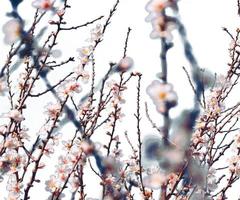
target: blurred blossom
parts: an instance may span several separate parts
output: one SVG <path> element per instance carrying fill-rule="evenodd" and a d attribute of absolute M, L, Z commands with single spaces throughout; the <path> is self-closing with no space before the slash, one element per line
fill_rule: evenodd
<path fill-rule="evenodd" d="M 9 149 L 13 149 L 17 148 L 21 146 L 20 142 L 19 142 L 17 137 L 12 135 L 9 135 L 6 140 L 4 144 L 4 148 L 5 147 Z M 6 156 L 9 160 L 10 158 L 11 157 L 11 159 L 13 154 L 11 152 L 11 155 L 9 150 L 8 154 Z M 11 156 L 9 157 L 7 156 Z"/>
<path fill-rule="evenodd" d="M 80 93 L 82 90 L 80 85 L 75 79 L 72 79 L 65 81 L 64 84 L 61 85 L 58 89 L 58 90 L 60 94 L 60 96 L 65 97 L 68 95 L 72 96 L 75 93 Z"/>
<path fill-rule="evenodd" d="M 207 176 L 206 174 L 207 180 L 207 184 L 208 190 L 210 190 L 212 192 L 216 190 L 218 186 L 217 183 L 216 170 L 214 168 L 210 168 L 208 171 Z"/>
<path fill-rule="evenodd" d="M 159 113 L 165 113 L 168 109 L 177 105 L 177 102 L 178 98 L 176 93 L 173 89 L 173 87 L 171 84 L 161 83 L 160 81 L 154 80 L 147 88 L 147 93 L 152 99 Z"/>
<path fill-rule="evenodd" d="M 87 141 L 81 141 L 80 144 L 80 149 L 87 155 L 88 155 L 92 154 L 95 148 L 94 144 L 90 143 Z"/>
<path fill-rule="evenodd" d="M 86 200 L 99 200 L 101 199 L 88 197 L 87 196 Z"/>
<path fill-rule="evenodd" d="M 49 10 L 53 8 L 53 1 L 51 0 L 35 0 L 32 4 L 32 6 L 41 10 L 45 10 L 43 11 Z"/>
<path fill-rule="evenodd" d="M 240 133 L 238 133 L 237 135 L 236 133 L 234 140 L 235 146 L 236 148 L 240 148 Z"/>
<path fill-rule="evenodd" d="M 229 160 L 228 158 L 229 167 L 229 171 L 234 174 L 238 176 L 239 178 L 240 176 L 240 156 L 238 155 L 234 155 L 236 156 L 232 156 Z"/>
<path fill-rule="evenodd" d="M 185 158 L 185 152 L 177 147 L 172 145 L 166 146 L 164 144 L 160 138 L 155 136 L 149 136 L 144 139 L 143 143 L 144 155 L 147 163 L 150 160 L 157 161 L 161 169 L 163 169 L 168 172 L 175 172 L 179 170 L 182 166 L 184 162 Z"/>
<path fill-rule="evenodd" d="M 191 200 L 211 200 L 213 199 L 209 196 L 205 194 L 207 193 L 203 190 L 198 188 L 197 190 L 196 188 L 196 190 L 191 197 Z"/>
<path fill-rule="evenodd" d="M 153 189 L 158 189 L 164 184 L 167 182 L 167 177 L 165 173 L 159 171 L 159 172 L 146 176 L 143 181 L 145 186 L 150 188 Z"/>
<path fill-rule="evenodd" d="M 163 147 L 161 143 L 161 138 L 160 138 L 156 136 L 148 136 L 150 137 L 146 137 L 143 142 L 143 146 L 144 152 L 146 159 L 154 160 L 158 159 L 159 155 L 161 150 L 163 150 Z"/>
<path fill-rule="evenodd" d="M 79 75 L 80 77 L 82 82 L 84 83 L 88 83 L 90 76 L 89 72 L 84 69 L 82 64 L 80 63 L 75 69 L 74 67 L 74 71 L 78 77 Z"/>
<path fill-rule="evenodd" d="M 160 15 L 163 10 L 169 7 L 170 7 L 176 10 L 177 8 L 177 4 L 178 0 L 150 0 L 146 6 L 146 9 L 149 13 L 149 17 L 148 15 L 147 20 L 151 20 L 152 18 L 157 16 Z"/>
<path fill-rule="evenodd" d="M 194 185 L 196 185 L 202 188 L 203 187 L 206 185 L 206 179 L 208 171 L 207 170 L 205 167 L 199 165 L 199 164 L 196 160 L 192 159 L 189 159 L 188 172 L 188 177 L 190 181 L 191 179 L 191 183 Z"/>
<path fill-rule="evenodd" d="M 28 74 L 29 73 L 23 72 L 19 74 L 18 81 L 18 86 L 20 90 L 26 90 L 28 89 L 30 85 L 32 80 L 31 81 L 32 76 L 29 77 Z"/>
<path fill-rule="evenodd" d="M 117 70 L 120 71 L 124 72 L 130 69 L 130 67 L 131 69 L 134 63 L 133 59 L 130 57 L 125 57 L 121 59 L 117 65 Z"/>
<path fill-rule="evenodd" d="M 146 9 L 149 13 L 149 14 L 146 19 L 146 21 L 151 22 L 153 27 L 153 30 L 151 34 L 150 33 L 151 38 L 159 38 L 159 37 L 163 38 L 163 37 L 168 39 L 170 40 L 173 38 L 172 37 L 171 33 L 174 28 L 175 30 L 176 25 L 174 20 L 170 17 L 165 14 L 165 9 L 167 8 L 171 8 L 175 10 L 177 10 L 177 0 L 152 0 L 147 4 Z"/>
<path fill-rule="evenodd" d="M 12 110 L 2 116 L 5 117 L 6 117 L 11 119 L 15 121 L 16 122 L 20 122 L 24 120 L 24 118 L 20 111 L 16 109 Z"/>
<path fill-rule="evenodd" d="M 46 112 L 45 112 L 48 116 L 49 117 L 52 119 L 54 119 L 60 114 L 61 108 L 61 104 L 59 103 L 54 103 L 56 104 L 52 103 L 48 103 L 46 107 Z"/>
<path fill-rule="evenodd" d="M 22 24 L 19 20 L 15 19 L 12 19 L 8 21 L 4 24 L 2 29 L 4 34 L 5 34 L 4 41 L 6 44 L 10 45 L 18 41 L 21 37 L 23 29 Z"/>
<path fill-rule="evenodd" d="M 51 50 L 51 55 L 53 58 L 57 58 L 61 57 L 62 53 L 63 52 L 59 49 L 54 49 L 56 50 Z"/>
<path fill-rule="evenodd" d="M 203 84 L 205 89 L 209 88 L 213 86 L 215 81 L 215 77 L 213 73 L 206 69 L 201 69 L 197 68 L 193 70 L 193 75 L 194 79 L 195 79 L 201 82 L 201 84 Z"/>
<path fill-rule="evenodd" d="M 1 78 L 0 81 L 0 96 L 4 96 L 4 94 L 7 90 L 7 85 L 5 79 Z"/>
<path fill-rule="evenodd" d="M 11 175 L 13 176 L 9 176 L 9 179 L 7 184 L 7 188 L 6 188 L 9 193 L 8 194 L 8 199 L 19 199 L 20 195 L 21 193 L 22 195 L 21 189 L 23 188 L 23 184 L 17 181 L 15 175 Z"/>
<path fill-rule="evenodd" d="M 113 157 L 109 156 L 110 157 L 104 157 L 102 160 L 103 164 L 105 168 L 105 174 L 108 174 L 109 173 L 113 175 L 118 175 L 118 172 L 121 170 L 119 170 L 121 167 L 121 163 Z"/>
<path fill-rule="evenodd" d="M 229 88 L 232 84 L 230 80 L 226 77 L 223 75 L 218 75 L 216 79 L 215 88 L 219 89 L 224 88 Z"/>
<path fill-rule="evenodd" d="M 169 19 L 165 16 L 160 16 L 158 17 L 153 19 L 152 21 L 152 25 L 153 29 L 150 35 L 150 36 L 152 39 L 156 39 L 160 37 L 161 38 L 167 38 L 168 40 L 172 40 L 172 33 L 171 33 L 175 28 L 176 26 L 174 22 Z"/>
<path fill-rule="evenodd" d="M 96 42 L 100 40 L 101 40 L 102 36 L 102 25 L 100 24 L 98 24 L 94 27 L 96 28 L 91 29 L 90 34 L 91 34 L 91 38 L 88 40 L 91 42 Z"/>
<path fill-rule="evenodd" d="M 202 131 L 198 130 L 196 130 L 193 134 L 191 139 L 193 144 L 196 145 L 203 146 L 203 143 L 204 145 L 207 141 L 207 137 L 206 139 L 207 136 L 202 134 Z"/>
<path fill-rule="evenodd" d="M 46 181 L 46 188 L 45 189 L 50 192 L 54 192 L 58 189 L 60 188 L 60 184 L 56 177 L 57 176 L 51 175 L 50 178 L 50 180 Z"/>

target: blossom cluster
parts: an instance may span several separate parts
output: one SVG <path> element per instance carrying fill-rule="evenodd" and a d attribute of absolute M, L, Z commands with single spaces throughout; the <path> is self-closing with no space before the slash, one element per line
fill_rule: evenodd
<path fill-rule="evenodd" d="M 131 28 L 128 29 L 123 49 L 123 55 L 115 62 L 110 62 L 108 66 L 102 66 L 98 70 L 98 58 L 95 51 L 104 39 L 104 35 L 110 24 L 120 1 L 116 1 L 104 22 L 99 23 L 100 17 L 81 25 L 69 26 L 66 14 L 72 8 L 68 0 L 34 0 L 31 5 L 36 10 L 31 27 L 17 9 L 19 5 L 27 2 L 10 0 L 13 11 L 6 15 L 11 18 L 3 26 L 3 42 L 11 46 L 6 62 L 0 72 L 0 98 L 9 101 L 8 110 L 0 113 L 0 186 L 6 190 L 0 197 L 8 200 L 35 199 L 33 188 L 43 189 L 50 200 L 62 199 L 115 200 L 132 200 L 137 199 L 152 200 L 156 199 L 167 200 L 173 199 L 180 200 L 220 200 L 227 199 L 230 189 L 239 183 L 240 175 L 240 137 L 238 125 L 240 109 L 240 102 L 232 105 L 227 101 L 238 82 L 240 76 L 239 69 L 239 29 L 236 29 L 236 38 L 226 29 L 232 40 L 229 48 L 230 58 L 227 74 L 214 76 L 208 71 L 200 68 L 194 56 L 186 34 L 184 25 L 180 23 L 178 0 L 150 0 L 146 7 L 149 14 L 147 20 L 153 25 L 152 38 L 160 38 L 162 47 L 160 59 L 162 71 L 144 89 L 144 74 L 131 71 L 135 66 L 135 59 L 128 55 L 129 39 Z M 182 110 L 179 116 L 173 117 L 171 110 L 180 104 L 180 94 L 174 84 L 168 82 L 168 62 L 167 51 L 173 47 L 172 32 L 178 25 L 177 30 L 182 38 L 186 58 L 190 65 L 190 71 L 184 69 L 193 91 L 193 104 L 190 108 Z M 89 36 L 77 51 L 77 61 L 73 56 L 66 60 L 61 60 L 66 49 L 56 49 L 60 42 L 59 33 L 79 29 L 90 25 Z M 43 105 L 43 112 L 34 113 L 29 109 L 39 100 Z M 41 115 L 41 123 L 33 123 L 35 115 Z M 64 78 L 58 79 L 58 69 L 66 74 Z M 42 29 L 40 24 L 45 16 L 47 22 Z M 151 134 L 145 136 L 144 130 L 151 130 Z M 154 109 L 149 112 L 148 106 L 152 103 Z M 50 80 L 52 73 L 57 82 Z M 147 101 L 143 112 L 143 99 Z M 129 102 L 135 98 L 135 105 Z M 47 87 L 39 87 L 40 82 Z M 63 65 L 69 66 L 65 71 Z M 151 114 L 155 112 L 156 120 Z M 96 197 L 98 191 L 101 197 Z M 50 34 L 45 30 L 51 29 Z M 45 172 L 47 176 L 40 176 Z M 123 124 L 129 120 L 128 125 Z M 102 74 L 96 73 L 102 70 Z"/>

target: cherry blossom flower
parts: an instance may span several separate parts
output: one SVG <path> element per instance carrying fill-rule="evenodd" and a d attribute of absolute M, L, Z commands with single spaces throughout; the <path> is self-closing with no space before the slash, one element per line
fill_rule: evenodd
<path fill-rule="evenodd" d="M 65 14 L 65 10 L 64 9 L 61 9 L 57 10 L 57 14 L 60 18 L 61 17 Z"/>
<path fill-rule="evenodd" d="M 3 96 L 7 90 L 7 85 L 5 80 L 6 79 L 0 78 L 0 96 Z"/>
<path fill-rule="evenodd" d="M 22 192 L 21 191 L 22 187 L 23 189 L 23 184 L 18 182 L 17 181 L 15 175 L 10 175 L 12 176 L 9 176 L 8 184 L 6 189 L 7 189 L 8 192 L 9 190 L 9 196 L 10 196 L 14 198 L 18 199 L 18 198 Z"/>
<path fill-rule="evenodd" d="M 89 58 L 92 53 L 93 49 L 93 46 L 91 45 L 87 46 L 85 46 L 79 49 L 76 50 L 79 52 L 79 58 L 81 62 L 81 65 L 86 65 L 90 60 L 90 58 Z"/>
<path fill-rule="evenodd" d="M 117 69 L 118 71 L 122 71 L 124 72 L 128 70 L 133 66 L 134 62 L 132 58 L 130 57 L 125 57 L 121 59 L 117 65 Z"/>
<path fill-rule="evenodd" d="M 32 77 L 28 77 L 28 74 L 25 72 L 21 73 L 20 72 L 18 79 L 18 86 L 20 90 L 27 90 L 29 87 L 31 82 L 30 81 Z"/>
<path fill-rule="evenodd" d="M 158 189 L 164 184 L 167 182 L 167 178 L 168 178 L 166 174 L 162 172 L 159 171 L 159 172 L 154 173 L 145 177 L 143 181 L 144 181 L 144 185 L 152 189 Z"/>
<path fill-rule="evenodd" d="M 237 134 L 236 134 L 234 139 L 235 145 L 237 148 L 240 148 L 240 133 L 239 133 Z"/>
<path fill-rule="evenodd" d="M 174 173 L 170 173 L 168 176 L 168 182 L 171 188 L 173 188 L 173 187 L 177 181 L 178 179 L 178 175 Z"/>
<path fill-rule="evenodd" d="M 18 139 L 18 138 L 13 135 L 9 135 L 6 139 L 5 144 L 4 142 L 4 147 L 8 148 L 9 149 L 14 149 L 20 146 L 21 145 L 19 140 Z"/>
<path fill-rule="evenodd" d="M 50 178 L 51 179 L 45 182 L 46 186 L 46 190 L 50 192 L 54 192 L 58 190 L 60 187 L 60 185 L 56 177 L 57 176 L 51 175 Z"/>
<path fill-rule="evenodd" d="M 172 38 L 172 33 L 171 33 L 176 27 L 175 23 L 174 23 L 171 21 L 165 16 L 160 16 L 158 17 L 153 19 L 152 21 L 152 25 L 153 29 L 150 35 L 150 36 L 152 39 L 156 39 L 160 37 L 163 38 L 168 38 L 166 39 L 171 40 Z"/>
<path fill-rule="evenodd" d="M 75 93 L 80 93 L 82 89 L 81 88 L 80 84 L 74 79 L 70 79 L 70 80 L 65 81 L 65 83 L 59 87 L 59 92 L 61 96 L 66 97 L 68 95 L 72 96 Z"/>
<path fill-rule="evenodd" d="M 80 149 L 87 155 L 91 154 L 92 153 L 94 149 L 94 145 L 89 143 L 90 142 L 85 141 L 81 141 L 80 144 Z"/>
<path fill-rule="evenodd" d="M 91 32 L 91 35 L 90 42 L 94 42 L 99 41 L 102 37 L 102 25 L 101 24 L 97 24 L 95 28 L 91 29 L 90 34 Z"/>
<path fill-rule="evenodd" d="M 150 0 L 148 4 L 146 5 L 146 9 L 149 13 L 149 17 L 146 19 L 150 19 L 157 16 L 158 15 L 165 9 L 168 7 L 173 7 L 171 8 L 177 9 L 177 5 L 176 4 L 178 0 Z"/>
<path fill-rule="evenodd" d="M 219 98 L 220 93 L 221 95 L 221 90 L 213 90 L 208 98 L 207 103 L 207 107 L 205 111 L 208 114 L 212 116 L 218 116 L 224 109 L 225 108 L 223 103 L 218 100 Z"/>
<path fill-rule="evenodd" d="M 170 7 L 174 9 L 177 9 L 177 0 L 152 0 L 147 4 L 146 9 L 149 13 L 149 14 L 146 19 L 146 21 L 148 21 L 152 23 L 153 29 L 152 33 L 150 34 L 151 38 L 155 38 L 164 37 L 170 40 L 172 37 L 171 33 L 173 29 L 175 29 L 176 26 L 174 21 L 169 17 L 167 15 L 163 14 L 163 12 L 166 8 Z"/>
<path fill-rule="evenodd" d="M 235 174 L 240 177 L 240 156 L 238 155 L 234 156 L 233 156 L 229 159 L 228 160 L 229 164 L 229 168 L 230 172 L 234 173 Z"/>
<path fill-rule="evenodd" d="M 178 99 L 177 95 L 175 91 L 173 91 L 173 86 L 170 84 L 165 84 L 160 82 L 156 80 L 154 80 L 147 88 L 147 93 L 152 99 L 157 109 L 160 113 L 163 113 L 167 111 L 167 109 L 168 109 L 176 105 L 177 103 L 177 99 Z"/>
<path fill-rule="evenodd" d="M 10 111 L 8 112 L 10 113 L 5 114 L 4 117 L 7 117 L 15 121 L 16 122 L 20 122 L 24 120 L 25 119 L 19 110 L 15 109 Z"/>
<path fill-rule="evenodd" d="M 45 112 L 51 119 L 55 119 L 60 113 L 61 109 L 61 105 L 62 104 L 58 103 L 53 104 L 55 103 L 49 103 L 46 107 L 46 112 Z"/>
<path fill-rule="evenodd" d="M 32 3 L 33 7 L 35 7 L 41 10 L 49 10 L 53 8 L 53 1 L 51 0 L 36 0 Z"/>
<path fill-rule="evenodd" d="M 209 190 L 213 191 L 217 189 L 218 185 L 217 185 L 216 170 L 214 168 L 210 168 L 208 171 L 207 176 L 207 185 Z"/>
<path fill-rule="evenodd" d="M 79 49 L 78 50 L 80 57 L 80 58 L 83 57 L 88 56 L 92 53 L 93 49 L 93 46 L 89 45 L 90 46 L 85 46 Z"/>
<path fill-rule="evenodd" d="M 20 39 L 22 32 L 23 28 L 21 22 L 20 24 L 19 20 L 15 19 L 12 19 L 7 22 L 6 23 L 3 27 L 3 30 L 2 28 L 4 35 L 5 33 L 4 42 L 9 45 L 10 45 L 16 42 Z"/>
<path fill-rule="evenodd" d="M 74 71 L 78 77 L 79 75 L 80 77 L 82 82 L 84 83 L 88 83 L 90 76 L 89 72 L 84 69 L 82 63 L 80 64 L 75 68 L 74 67 Z"/>
<path fill-rule="evenodd" d="M 192 137 L 192 141 L 194 145 L 199 144 L 201 145 L 205 143 L 206 142 L 206 138 L 205 135 L 203 135 L 202 136 L 201 131 L 197 130 L 193 133 Z"/>

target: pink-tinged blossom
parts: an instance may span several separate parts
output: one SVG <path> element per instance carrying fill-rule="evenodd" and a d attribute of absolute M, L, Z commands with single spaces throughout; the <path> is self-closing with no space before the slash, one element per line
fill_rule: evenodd
<path fill-rule="evenodd" d="M 7 90 L 7 85 L 5 79 L 1 78 L 0 79 L 0 96 L 4 96 L 4 95 Z"/>
<path fill-rule="evenodd" d="M 151 38 L 155 38 L 164 37 L 168 39 L 172 39 L 172 35 L 171 33 L 174 28 L 175 30 L 175 23 L 171 18 L 162 13 L 166 8 L 170 7 L 174 9 L 177 9 L 177 0 L 152 0 L 147 4 L 146 9 L 149 13 L 149 14 L 146 19 L 146 21 L 148 21 L 152 23 L 153 30 L 151 34 L 150 33 Z"/>
<path fill-rule="evenodd" d="M 146 9 L 149 13 L 149 15 L 147 19 L 150 20 L 152 18 L 157 16 L 161 14 L 162 11 L 168 7 L 170 7 L 176 9 L 177 7 L 176 3 L 177 3 L 178 0 L 152 0 L 146 5 Z"/>
<path fill-rule="evenodd" d="M 205 135 L 202 135 L 201 131 L 197 130 L 193 133 L 192 138 L 193 139 L 191 139 L 193 144 L 196 145 L 197 145 L 197 144 L 201 146 L 205 143 L 207 142 L 206 137 Z"/>
<path fill-rule="evenodd" d="M 240 177 L 240 156 L 238 155 L 234 156 L 233 156 L 229 159 L 228 160 L 229 164 L 229 168 L 230 172 L 235 174 L 236 175 Z"/>
<path fill-rule="evenodd" d="M 213 90 L 208 98 L 207 103 L 206 113 L 214 117 L 214 116 L 218 116 L 224 109 L 225 108 L 223 103 L 219 101 L 219 95 L 221 95 L 221 90 Z"/>
<path fill-rule="evenodd" d="M 52 175 L 51 177 L 50 175 L 50 180 L 46 181 L 46 190 L 50 192 L 54 192 L 58 190 L 60 188 L 60 184 L 56 177 L 57 176 Z"/>
<path fill-rule="evenodd" d="M 161 38 L 166 38 L 170 40 L 172 39 L 172 33 L 171 33 L 175 28 L 176 27 L 174 23 L 169 20 L 169 22 L 167 18 L 168 17 L 163 16 L 159 16 L 159 17 L 153 19 L 152 21 L 152 25 L 153 29 L 150 35 L 150 36 L 152 39 Z"/>
<path fill-rule="evenodd" d="M 10 20 L 4 24 L 3 28 L 2 28 L 4 35 L 5 33 L 4 42 L 9 45 L 10 45 L 16 42 L 20 39 L 22 32 L 22 24 L 18 21 L 20 20 L 14 19 L 12 19 Z"/>
<path fill-rule="evenodd" d="M 62 104 L 58 103 L 53 104 L 55 103 L 49 103 L 46 107 L 46 112 L 45 112 L 49 118 L 54 119 L 60 114 L 61 109 L 61 105 Z"/>
<path fill-rule="evenodd" d="M 24 120 L 25 119 L 19 110 L 15 109 L 10 111 L 6 114 L 2 116 L 5 117 L 6 117 L 11 119 L 16 122 L 20 122 Z"/>
<path fill-rule="evenodd" d="M 20 142 L 16 136 L 10 135 L 6 138 L 4 145 L 4 147 L 8 148 L 9 149 L 15 149 L 21 146 Z"/>
<path fill-rule="evenodd" d="M 71 96 L 75 93 L 80 93 L 82 89 L 81 88 L 80 84 L 75 80 L 73 79 L 71 79 L 67 81 L 66 80 L 64 84 L 59 87 L 59 91 L 61 96 L 66 97 L 67 95 Z"/>
<path fill-rule="evenodd" d="M 176 105 L 177 103 L 178 98 L 176 93 L 173 89 L 173 86 L 170 84 L 161 83 L 160 81 L 154 80 L 147 88 L 147 93 L 151 98 L 157 109 L 160 113 L 163 113 L 167 111 L 167 109 L 172 107 Z"/>
<path fill-rule="evenodd" d="M 32 77 L 28 77 L 28 73 L 24 72 L 25 73 L 20 73 L 18 79 L 18 86 L 20 90 L 27 90 L 29 87 L 31 83 L 31 81 L 30 81 Z"/>
<path fill-rule="evenodd" d="M 17 183 L 16 177 L 15 175 L 11 175 L 10 177 L 9 175 L 9 179 L 7 184 L 7 188 L 6 188 L 9 193 L 9 195 L 12 199 L 13 198 L 19 199 L 21 193 L 22 193 L 21 189 L 23 188 L 23 184 L 18 182 Z"/>
<path fill-rule="evenodd" d="M 57 10 L 57 14 L 60 18 L 61 17 L 65 14 L 65 10 L 64 9 L 61 9 Z"/>
<path fill-rule="evenodd" d="M 131 69 L 134 63 L 133 59 L 130 57 L 125 57 L 123 58 L 122 58 L 119 62 L 117 66 L 119 67 L 117 68 L 119 71 L 123 71 L 124 72 L 130 69 L 130 67 Z"/>
<path fill-rule="evenodd" d="M 36 0 L 32 3 L 33 7 L 39 8 L 38 9 L 46 11 L 47 10 L 49 10 L 53 8 L 53 1 L 51 0 Z"/>
<path fill-rule="evenodd" d="M 80 144 L 80 149 L 87 155 L 91 154 L 94 150 L 94 144 L 90 144 L 89 142 L 85 141 L 81 141 Z"/>
<path fill-rule="evenodd" d="M 152 189 L 158 189 L 164 184 L 167 182 L 167 178 L 168 178 L 166 174 L 162 172 L 159 171 L 159 172 L 154 173 L 145 177 L 143 181 L 144 181 L 144 185 L 147 187 L 151 188 Z"/>

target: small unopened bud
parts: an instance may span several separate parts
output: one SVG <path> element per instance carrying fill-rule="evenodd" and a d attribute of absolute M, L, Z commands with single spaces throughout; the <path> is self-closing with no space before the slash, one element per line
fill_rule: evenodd
<path fill-rule="evenodd" d="M 61 17 L 65 14 L 65 10 L 63 9 L 59 10 L 57 10 L 57 14 L 60 18 Z"/>
<path fill-rule="evenodd" d="M 57 22 L 52 20 L 49 20 L 48 23 L 52 25 L 57 24 Z"/>

